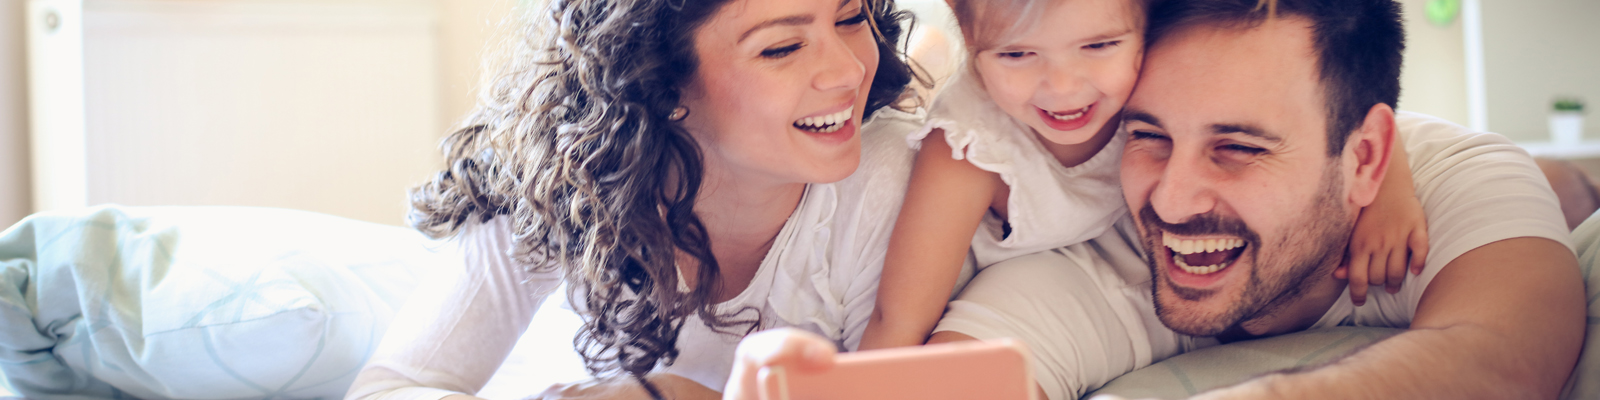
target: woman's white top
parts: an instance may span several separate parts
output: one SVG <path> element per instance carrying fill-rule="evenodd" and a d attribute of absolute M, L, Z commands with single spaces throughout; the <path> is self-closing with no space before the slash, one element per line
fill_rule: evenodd
<path fill-rule="evenodd" d="M 1120 129 L 1102 150 L 1080 165 L 1065 168 L 1041 143 L 1042 138 L 1028 126 L 1002 111 L 992 100 L 971 68 L 962 65 L 935 98 L 924 127 L 907 136 L 908 145 L 920 149 L 921 141 L 935 129 L 942 130 L 955 160 L 966 160 L 981 169 L 998 174 L 1010 191 L 1007 203 L 1008 221 L 1003 220 L 993 213 L 986 213 L 970 244 L 978 269 L 1015 257 L 1083 242 L 1105 233 L 1126 210 L 1119 179 L 1119 163 L 1128 135 Z M 1007 221 L 1010 226 L 1009 234 L 1003 232 Z"/>
<path fill-rule="evenodd" d="M 856 173 L 837 183 L 808 185 L 802 199 L 780 231 L 748 287 L 734 298 L 716 306 L 723 316 L 747 309 L 760 310 L 760 329 L 795 327 L 832 339 L 841 350 L 856 349 L 872 311 L 890 233 L 904 195 L 913 153 L 900 143 L 906 133 L 921 127 L 921 117 L 885 108 L 862 128 L 862 161 Z M 387 332 L 379 348 L 351 388 L 346 398 L 437 399 L 447 395 L 476 393 L 495 372 L 529 324 L 540 304 L 563 283 L 558 271 L 535 271 L 508 256 L 513 247 L 509 219 L 500 216 L 485 223 L 465 226 L 457 239 L 465 260 L 465 271 L 452 282 L 421 286 Z M 744 332 L 725 334 L 713 332 L 696 316 L 685 322 L 677 342 L 680 354 L 674 364 L 657 368 L 692 380 L 721 392 L 731 370 L 735 349 Z"/>

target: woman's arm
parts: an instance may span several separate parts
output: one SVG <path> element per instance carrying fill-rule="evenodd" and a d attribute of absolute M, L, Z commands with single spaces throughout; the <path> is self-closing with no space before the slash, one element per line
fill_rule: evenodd
<path fill-rule="evenodd" d="M 346 397 L 352 399 L 437 399 L 448 395 L 477 393 L 496 371 L 528 325 L 541 302 L 561 284 L 560 272 L 530 272 L 506 255 L 511 246 L 510 222 L 502 216 L 483 224 L 465 226 L 458 239 L 464 264 L 461 270 L 439 271 L 441 278 L 421 280 L 406 305 L 395 317 L 377 350 L 357 377 Z"/>
<path fill-rule="evenodd" d="M 998 175 L 978 168 L 967 161 L 953 159 L 942 130 L 935 129 L 922 141 L 922 148 L 917 155 L 904 202 L 890 239 L 877 297 L 877 303 L 859 346 L 859 350 L 923 344 L 938 321 L 952 292 L 978 226 L 999 191 L 1006 189 Z"/>

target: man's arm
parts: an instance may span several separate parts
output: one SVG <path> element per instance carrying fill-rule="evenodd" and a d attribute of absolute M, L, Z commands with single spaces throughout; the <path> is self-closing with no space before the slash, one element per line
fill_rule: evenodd
<path fill-rule="evenodd" d="M 1549 239 L 1524 237 L 1502 240 L 1469 251 L 1447 264 L 1425 290 L 1409 330 L 1320 368 L 1270 374 L 1242 384 L 1202 394 L 1196 398 L 1556 398 L 1572 371 L 1581 347 L 1586 324 L 1584 290 L 1574 254 L 1562 244 Z"/>

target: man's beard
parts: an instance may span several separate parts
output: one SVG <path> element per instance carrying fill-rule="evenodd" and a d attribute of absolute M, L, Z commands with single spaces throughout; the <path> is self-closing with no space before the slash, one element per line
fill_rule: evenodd
<path fill-rule="evenodd" d="M 1261 237 L 1238 218 L 1220 216 L 1214 212 L 1194 216 L 1182 224 L 1169 224 L 1161 220 L 1148 202 L 1139 212 L 1146 247 L 1151 255 L 1146 261 L 1151 269 L 1152 289 L 1157 315 L 1165 325 L 1177 332 L 1194 336 L 1213 336 L 1239 327 L 1242 323 L 1271 315 L 1301 298 L 1318 281 L 1317 274 L 1330 275 L 1341 260 L 1348 243 L 1353 222 L 1338 200 L 1343 189 L 1336 162 L 1324 168 L 1320 192 L 1298 222 L 1282 225 L 1288 227 L 1274 248 L 1263 251 Z M 1162 230 L 1185 236 L 1228 235 L 1245 240 L 1251 265 L 1244 289 L 1239 298 L 1220 314 L 1208 315 L 1203 311 L 1182 308 L 1180 302 L 1198 302 L 1221 292 L 1175 286 L 1162 273 L 1158 254 L 1166 254 L 1160 239 Z M 1174 299 L 1162 295 L 1161 281 L 1166 281 Z M 1246 257 L 1242 253 L 1227 269 L 1235 268 Z M 1283 265 L 1289 266 L 1279 274 L 1270 274 Z"/>

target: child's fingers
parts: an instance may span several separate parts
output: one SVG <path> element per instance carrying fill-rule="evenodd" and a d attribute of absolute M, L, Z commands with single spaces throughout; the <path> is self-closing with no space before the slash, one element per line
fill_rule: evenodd
<path fill-rule="evenodd" d="M 1387 292 L 1391 294 L 1398 293 L 1408 268 L 1407 261 L 1407 250 L 1404 248 L 1397 248 L 1390 251 L 1389 261 L 1385 270 L 1387 275 L 1385 285 Z"/>
<path fill-rule="evenodd" d="M 1409 236 L 1410 268 L 1412 273 L 1420 275 L 1424 270 L 1427 255 L 1429 251 L 1429 240 L 1426 230 L 1416 230 Z"/>
<path fill-rule="evenodd" d="M 1351 300 L 1354 305 L 1360 306 L 1365 303 L 1368 286 L 1368 266 L 1370 262 L 1370 254 L 1357 254 L 1351 257 L 1351 261 L 1347 272 L 1349 275 L 1348 284 Z"/>

